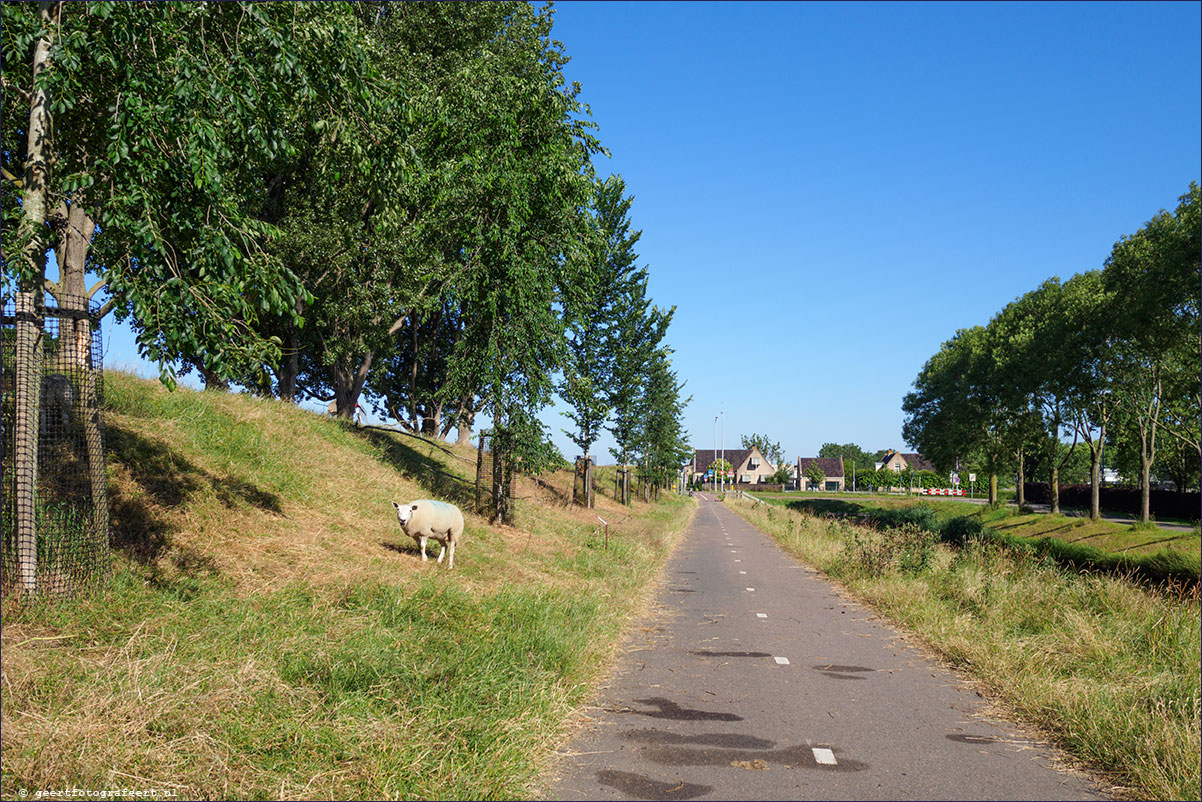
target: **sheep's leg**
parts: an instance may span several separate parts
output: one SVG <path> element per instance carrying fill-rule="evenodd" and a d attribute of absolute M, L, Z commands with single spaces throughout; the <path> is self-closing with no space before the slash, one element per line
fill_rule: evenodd
<path fill-rule="evenodd" d="M 439 541 L 440 545 L 440 552 L 437 559 L 437 563 L 441 563 L 443 559 L 444 555 L 447 550 L 447 547 L 445 541 Z"/>
<path fill-rule="evenodd" d="M 448 570 L 452 569 L 453 565 L 455 549 L 455 541 L 451 540 L 449 543 L 449 551 Z"/>
<path fill-rule="evenodd" d="M 421 555 L 423 563 L 428 560 L 427 553 L 426 554 L 427 537 L 423 535 L 420 539 Z"/>

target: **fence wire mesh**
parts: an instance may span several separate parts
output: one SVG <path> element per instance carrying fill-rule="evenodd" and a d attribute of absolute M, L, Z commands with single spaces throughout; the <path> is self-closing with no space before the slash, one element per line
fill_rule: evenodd
<path fill-rule="evenodd" d="M 0 307 L 0 417 L 2 449 L 2 547 L 0 551 L 0 592 L 30 595 L 61 595 L 78 590 L 100 578 L 110 565 L 109 520 L 103 434 L 100 416 L 103 383 L 100 326 L 93 316 L 97 307 L 84 298 L 66 296 L 44 306 L 36 293 L 18 293 Z"/>
<path fill-rule="evenodd" d="M 578 505 L 590 508 L 595 507 L 594 466 L 593 458 L 576 457 L 573 482 L 573 501 Z"/>
<path fill-rule="evenodd" d="M 478 514 L 488 517 L 490 521 L 505 524 L 513 524 L 513 509 L 512 462 L 504 451 L 499 447 L 498 440 L 491 431 L 484 431 L 479 436 L 476 484 L 476 510 Z"/>

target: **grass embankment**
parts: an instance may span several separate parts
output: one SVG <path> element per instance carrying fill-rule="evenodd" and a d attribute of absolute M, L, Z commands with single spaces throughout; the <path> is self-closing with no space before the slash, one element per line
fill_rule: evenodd
<path fill-rule="evenodd" d="M 517 482 L 517 528 L 492 526 L 470 513 L 454 571 L 420 561 L 415 544 L 400 533 L 390 501 L 436 496 L 470 508 L 475 451 L 350 426 L 290 406 L 235 395 L 164 390 L 156 383 L 110 372 L 105 381 L 115 556 L 114 574 L 101 590 L 66 602 L 3 609 L 3 796 L 67 788 L 157 790 L 189 798 L 523 798 L 533 794 L 538 773 L 566 731 L 566 721 L 612 655 L 613 644 L 696 507 L 679 496 L 625 509 L 600 493 L 597 511 L 572 509 L 570 473 Z M 602 549 L 596 512 L 611 522 L 609 548 Z"/>
<path fill-rule="evenodd" d="M 960 548 L 941 542 L 936 534 L 910 524 L 877 531 L 844 519 L 819 517 L 795 510 L 745 501 L 727 500 L 732 509 L 777 539 L 797 556 L 844 584 L 851 592 L 921 638 L 941 656 L 987 685 L 994 699 L 1020 719 L 1037 726 L 1085 766 L 1102 773 L 1134 797 L 1148 799 L 1199 799 L 1200 790 L 1200 622 L 1197 584 L 1187 593 L 1157 590 L 1107 574 L 1071 572 L 1031 550 L 1006 548 L 984 540 L 970 540 Z"/>
<path fill-rule="evenodd" d="M 1202 565 L 1202 540 L 1196 527 L 1191 531 L 1178 531 L 1069 516 L 1021 512 L 1012 508 L 992 509 L 982 505 L 950 500 L 866 499 L 808 499 L 787 494 L 755 494 L 764 501 L 812 514 L 838 516 L 880 527 L 910 522 L 941 535 L 946 540 L 958 542 L 970 537 L 987 539 L 1010 548 L 1033 549 L 1041 556 L 1049 556 L 1065 566 L 1137 576 L 1153 582 L 1197 583 Z"/>

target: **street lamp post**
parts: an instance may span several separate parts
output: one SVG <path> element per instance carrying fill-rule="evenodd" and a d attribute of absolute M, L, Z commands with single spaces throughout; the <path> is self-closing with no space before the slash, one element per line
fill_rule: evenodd
<path fill-rule="evenodd" d="M 722 484 L 722 492 L 725 493 L 726 464 L 724 457 L 724 442 L 725 420 L 725 415 L 724 411 L 721 411 L 722 421 L 722 437 L 721 441 L 722 447 L 722 455 L 721 455 L 723 471 Z"/>

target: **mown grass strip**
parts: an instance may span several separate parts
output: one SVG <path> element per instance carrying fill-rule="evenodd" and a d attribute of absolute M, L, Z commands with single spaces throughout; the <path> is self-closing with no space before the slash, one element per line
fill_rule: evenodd
<path fill-rule="evenodd" d="M 1127 793 L 1141 799 L 1199 799 L 1200 789 L 1202 679 L 1198 586 L 1186 594 L 1154 589 L 1112 575 L 1067 571 L 1036 550 L 1004 548 L 987 541 L 973 540 L 955 548 L 910 522 L 880 531 L 775 507 L 728 500 L 732 509 L 906 629 L 915 633 L 944 658 L 986 685 L 994 697 L 1017 717 L 1040 728 L 1082 764 L 1105 775 Z"/>

